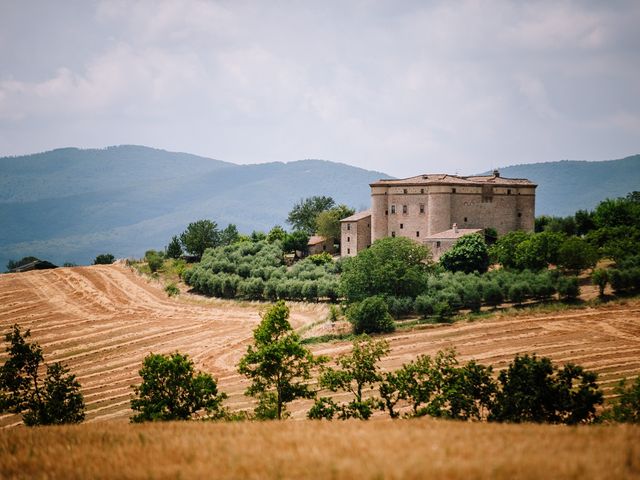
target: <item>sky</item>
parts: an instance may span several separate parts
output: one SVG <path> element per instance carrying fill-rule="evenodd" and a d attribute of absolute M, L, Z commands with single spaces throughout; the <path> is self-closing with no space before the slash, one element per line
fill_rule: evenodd
<path fill-rule="evenodd" d="M 0 156 L 26 154 L 62 147 L 98 148 L 112 145 L 135 144 L 201 155 L 236 163 L 255 163 L 313 158 L 337 161 L 402 177 L 437 172 L 472 174 L 507 165 L 567 159 L 602 160 L 640 153 L 640 1 L 404 1 L 400 0 L 246 1 L 169 0 L 111 1 L 73 0 L 56 1 L 0 0 Z"/>

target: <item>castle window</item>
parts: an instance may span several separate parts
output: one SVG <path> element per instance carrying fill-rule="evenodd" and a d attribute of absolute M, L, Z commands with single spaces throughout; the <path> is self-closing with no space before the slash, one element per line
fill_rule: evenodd
<path fill-rule="evenodd" d="M 464 217 L 464 222 L 466 223 L 468 221 L 467 217 Z"/>
<path fill-rule="evenodd" d="M 416 237 L 420 237 L 420 232 L 418 231 L 416 231 Z"/>
<path fill-rule="evenodd" d="M 396 207 L 395 205 L 391 205 L 391 214 L 395 214 L 396 212 Z"/>
<path fill-rule="evenodd" d="M 347 242 L 350 242 L 351 241 L 349 236 L 348 238 L 347 236 Z"/>
<path fill-rule="evenodd" d="M 511 195 L 511 189 L 507 189 L 507 195 Z"/>
<path fill-rule="evenodd" d="M 408 210 L 408 209 L 407 205 L 403 205 L 403 214 L 407 214 Z"/>
<path fill-rule="evenodd" d="M 419 207 L 419 212 L 420 214 L 424 214 L 425 212 L 425 206 L 424 204 L 420 204 Z"/>
<path fill-rule="evenodd" d="M 350 248 L 347 248 L 347 254 L 350 254 Z"/>
<path fill-rule="evenodd" d="M 420 191 L 421 194 L 424 194 L 424 188 L 421 188 Z"/>
<path fill-rule="evenodd" d="M 456 193 L 456 188 L 454 188 L 456 187 L 452 188 L 452 193 Z"/>
<path fill-rule="evenodd" d="M 388 215 L 388 210 L 385 210 L 385 215 Z"/>
<path fill-rule="evenodd" d="M 395 231 L 392 231 L 391 234 L 392 237 L 395 237 L 396 235 Z"/>
<path fill-rule="evenodd" d="M 400 224 L 400 229 L 403 229 L 403 223 Z"/>
<path fill-rule="evenodd" d="M 521 218 L 522 217 L 522 213 L 520 212 L 518 212 L 518 218 Z"/>
<path fill-rule="evenodd" d="M 350 230 L 351 224 L 347 223 L 347 230 Z"/>
<path fill-rule="evenodd" d="M 405 189 L 407 188 L 403 189 L 403 194 L 407 194 L 407 189 Z"/>
<path fill-rule="evenodd" d="M 441 247 L 441 243 L 442 242 L 438 241 L 436 243 L 436 248 L 440 248 Z"/>

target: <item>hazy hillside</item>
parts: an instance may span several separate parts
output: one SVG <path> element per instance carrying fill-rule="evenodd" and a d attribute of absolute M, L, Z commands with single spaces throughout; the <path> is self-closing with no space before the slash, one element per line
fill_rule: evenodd
<path fill-rule="evenodd" d="M 136 146 L 123 146 L 97 150 L 62 149 L 28 156 L 0 158 L 0 271 L 9 260 L 32 254 L 60 264 L 66 261 L 88 264 L 99 252 L 111 252 L 118 256 L 140 256 L 147 248 L 163 248 L 171 236 L 182 231 L 189 222 L 202 218 L 214 219 L 223 226 L 234 222 L 242 233 L 267 229 L 276 224 L 283 225 L 288 211 L 298 199 L 316 194 L 323 194 L 359 209 L 369 205 L 369 183 L 387 175 L 332 162 L 314 160 L 241 166 L 212 159 Z"/>
<path fill-rule="evenodd" d="M 580 209 L 592 209 L 603 199 L 624 196 L 629 192 L 640 189 L 640 155 L 636 155 L 618 160 L 590 162 L 582 161 L 564 161 L 518 165 L 506 167 L 499 170 L 504 177 L 527 178 L 537 183 L 536 215 L 547 214 L 561 216 L 569 215 Z"/>
<path fill-rule="evenodd" d="M 0 272 L 9 260 L 33 255 L 61 264 L 66 261 L 87 264 L 99 253 L 110 252 L 120 257 L 141 256 L 147 248 L 163 248 L 173 234 L 180 233 L 189 222 L 202 218 L 213 218 L 222 226 L 234 222 L 243 233 L 267 229 L 276 224 L 285 225 L 286 214 L 297 200 L 313 195 L 328 195 L 357 209 L 367 208 L 370 203 L 369 183 L 388 175 L 328 161 L 306 160 L 284 163 L 279 162 L 244 166 L 183 153 L 176 153 L 139 146 L 121 146 L 95 150 L 68 148 L 26 156 L 0 158 Z M 568 215 L 579 209 L 592 208 L 604 198 L 620 196 L 640 188 L 640 154 L 626 159 L 602 162 L 565 161 L 511 166 L 500 169 L 503 176 L 528 178 L 538 183 L 536 214 Z"/>

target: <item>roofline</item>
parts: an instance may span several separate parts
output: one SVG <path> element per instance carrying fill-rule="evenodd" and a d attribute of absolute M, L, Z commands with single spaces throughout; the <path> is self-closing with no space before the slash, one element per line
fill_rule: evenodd
<path fill-rule="evenodd" d="M 380 179 L 375 182 L 369 184 L 370 187 L 379 186 L 392 186 L 396 185 L 417 186 L 422 186 L 426 183 L 437 185 L 483 185 L 489 183 L 491 180 L 474 180 L 475 178 L 484 177 L 505 180 L 508 182 L 527 182 L 526 187 L 537 187 L 538 185 L 525 178 L 512 178 L 499 176 L 483 175 L 474 175 L 466 177 L 457 175 L 443 174 L 425 174 L 421 177 L 428 182 L 422 182 L 415 180 L 417 176 L 410 177 L 403 179 Z M 439 176 L 443 176 L 443 180 L 430 180 L 424 179 L 425 176 Z M 458 179 L 461 181 L 450 180 L 446 180 L 444 178 Z"/>

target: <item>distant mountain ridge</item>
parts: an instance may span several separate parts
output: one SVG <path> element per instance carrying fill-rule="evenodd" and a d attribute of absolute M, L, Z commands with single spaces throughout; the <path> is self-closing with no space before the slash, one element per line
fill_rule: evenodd
<path fill-rule="evenodd" d="M 184 153 L 171 152 L 140 146 L 126 145 L 96 149 L 63 148 L 37 154 L 0 158 L 0 272 L 9 260 L 31 255 L 60 264 L 67 262 L 87 264 L 98 254 L 108 252 L 120 257 L 141 256 L 147 248 L 164 248 L 172 235 L 180 233 L 189 222 L 203 218 L 213 219 L 222 227 L 234 222 L 244 234 L 256 230 L 266 230 L 277 224 L 284 226 L 287 213 L 298 200 L 313 195 L 327 195 L 360 211 L 370 206 L 369 183 L 389 175 L 325 160 L 307 160 L 241 165 Z M 630 191 L 640 189 L 640 154 L 625 159 L 600 162 L 565 161 L 511 166 L 499 169 L 502 176 L 528 178 L 538 184 L 536 214 L 569 215 L 580 209 L 591 209 L 604 198 L 622 196 Z"/>

